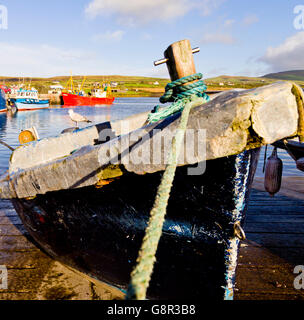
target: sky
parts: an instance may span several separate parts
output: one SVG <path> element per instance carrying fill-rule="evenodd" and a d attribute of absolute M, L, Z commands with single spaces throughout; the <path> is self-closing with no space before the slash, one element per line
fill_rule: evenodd
<path fill-rule="evenodd" d="M 304 12 L 302 19 L 301 10 L 295 13 L 295 7 L 302 4 L 304 10 L 304 0 L 164 0 L 25 0 L 0 0 L 0 69 L 0 76 L 33 77 L 45 77 L 74 74 L 81 75 L 136 75 L 141 76 L 168 77 L 168 72 L 165 65 L 154 67 L 153 61 L 163 58 L 163 52 L 173 42 L 184 39 L 190 39 L 192 47 L 200 47 L 201 51 L 194 56 L 197 71 L 203 73 L 205 78 L 222 75 L 251 76 L 261 76 L 267 73 L 280 71 L 304 69 Z M 3 27 L 5 20 L 3 5 L 7 10 L 7 28 Z"/>

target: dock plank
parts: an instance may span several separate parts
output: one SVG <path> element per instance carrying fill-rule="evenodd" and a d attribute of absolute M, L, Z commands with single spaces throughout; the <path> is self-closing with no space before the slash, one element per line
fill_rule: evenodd
<path fill-rule="evenodd" d="M 251 223 L 249 222 L 245 224 L 246 233 L 265 233 L 290 234 L 301 234 L 303 238 L 304 236 L 304 224 L 302 223 L 287 222 L 283 223 L 279 222 L 279 223 L 271 221 L 272 222 L 259 222 Z M 1 225 L 0 228 L 1 230 Z"/>
<path fill-rule="evenodd" d="M 236 285 L 235 300 L 304 300 L 304 290 L 295 290 L 293 283 L 296 276 L 292 273 L 296 265 L 304 265 L 304 191 L 304 177 L 284 177 L 282 183 L 282 190 L 274 197 L 270 197 L 264 189 L 263 178 L 256 178 L 254 182 L 254 188 L 252 191 L 246 221 L 244 228 L 247 237 L 246 241 L 242 242 L 239 255 L 236 279 Z"/>

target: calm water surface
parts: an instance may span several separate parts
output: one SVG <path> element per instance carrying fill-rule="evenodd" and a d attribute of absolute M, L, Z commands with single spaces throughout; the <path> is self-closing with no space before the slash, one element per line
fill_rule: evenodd
<path fill-rule="evenodd" d="M 39 134 L 40 138 L 44 138 L 60 134 L 61 131 L 74 125 L 71 121 L 68 115 L 69 108 L 63 108 L 59 106 L 44 110 L 19 112 L 13 116 L 5 114 L 0 114 L 0 139 L 4 141 L 13 147 L 19 146 L 18 137 L 20 131 L 31 127 L 35 126 Z M 95 124 L 106 121 L 123 119 L 133 114 L 151 110 L 155 105 L 159 104 L 158 98 L 117 98 L 115 102 L 112 106 L 89 107 L 76 107 L 75 111 L 84 115 L 91 120 Z M 284 175 L 293 176 L 300 176 L 302 173 L 296 169 L 294 161 L 288 155 L 285 151 L 280 150 L 279 155 L 284 163 Z M 8 163 L 11 151 L 0 144 L 0 174 L 5 172 L 8 168 Z M 257 176 L 263 176 L 262 172 L 264 155 L 264 150 L 262 150 L 259 164 L 257 172 Z M 268 151 L 268 156 L 270 155 L 273 148 L 269 146 Z"/>

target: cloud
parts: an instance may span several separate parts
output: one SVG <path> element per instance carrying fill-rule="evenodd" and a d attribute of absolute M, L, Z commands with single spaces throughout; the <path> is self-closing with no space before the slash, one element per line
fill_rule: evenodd
<path fill-rule="evenodd" d="M 303 56 L 304 48 L 304 32 L 300 32 L 288 38 L 280 45 L 276 47 L 269 47 L 266 52 L 265 55 L 257 60 L 266 63 L 269 67 L 270 71 L 277 71 L 290 70 L 303 69 L 304 63 L 304 54 Z"/>
<path fill-rule="evenodd" d="M 107 31 L 103 33 L 93 35 L 91 39 L 96 42 L 107 40 L 105 41 L 121 41 L 125 33 L 123 30 L 117 30 L 115 31 Z"/>
<path fill-rule="evenodd" d="M 205 44 L 220 44 L 231 45 L 236 43 L 236 40 L 231 34 L 227 33 L 223 33 L 219 32 L 217 33 L 208 33 L 204 34 L 201 40 L 202 43 Z"/>
<path fill-rule="evenodd" d="M 99 57 L 90 50 L 86 51 L 79 49 L 74 49 L 58 48 L 43 44 L 28 44 L 14 43 L 0 42 L 0 60 L 6 62 L 2 64 L 1 71 L 1 76 L 31 76 L 35 77 L 61 75 L 68 74 L 71 69 L 74 72 L 83 72 L 87 69 L 92 72 L 97 68 L 94 64 L 98 63 Z"/>
<path fill-rule="evenodd" d="M 201 10 L 202 14 L 206 16 L 209 15 L 221 5 L 228 0 L 200 0 L 195 6 L 199 9 Z"/>
<path fill-rule="evenodd" d="M 243 20 L 243 22 L 242 20 L 243 25 L 247 26 L 257 23 L 259 20 L 258 16 L 254 14 L 250 14 L 246 16 Z"/>
<path fill-rule="evenodd" d="M 225 21 L 224 24 L 225 27 L 229 27 L 233 25 L 235 22 L 235 20 L 233 19 L 229 19 Z"/>
<path fill-rule="evenodd" d="M 85 10 L 86 15 L 91 18 L 94 18 L 100 15 L 116 16 L 119 23 L 125 25 L 135 25 L 148 23 L 155 20 L 164 21 L 172 20 L 185 15 L 190 11 L 195 9 L 200 11 L 204 15 L 208 15 L 226 0 L 147 0 L 92 0 L 88 5 Z"/>
<path fill-rule="evenodd" d="M 155 71 L 159 71 L 159 68 L 154 68 L 150 65 L 136 69 L 132 63 L 128 64 L 120 64 L 115 60 L 108 59 L 102 56 L 100 52 L 96 53 L 90 48 L 83 50 L 76 48 L 70 48 L 70 49 L 55 47 L 43 44 L 32 44 L 0 42 L 0 60 L 6 62 L 1 65 L 0 76 L 25 77 L 48 77 L 64 75 L 69 75 L 70 71 L 75 75 L 117 74 L 124 75 L 136 75 L 140 76 L 144 75 L 148 76 Z M 164 67 L 162 76 L 168 77 L 168 72 Z"/>

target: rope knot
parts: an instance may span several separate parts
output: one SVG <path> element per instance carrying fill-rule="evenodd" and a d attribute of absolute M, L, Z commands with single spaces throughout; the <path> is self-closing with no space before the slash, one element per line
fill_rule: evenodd
<path fill-rule="evenodd" d="M 166 118 L 178 112 L 182 111 L 186 103 L 190 101 L 191 97 L 194 95 L 198 97 L 203 98 L 207 103 L 210 99 L 209 97 L 205 92 L 207 89 L 207 87 L 202 79 L 203 77 L 202 73 L 198 73 L 193 75 L 187 76 L 167 84 L 165 90 L 165 94 L 160 98 L 160 102 L 164 104 L 164 103 L 173 102 L 169 107 L 160 110 L 160 106 L 156 106 L 153 110 L 148 117 L 148 122 L 153 123 Z M 188 83 L 197 80 L 199 80 L 192 83 Z"/>

